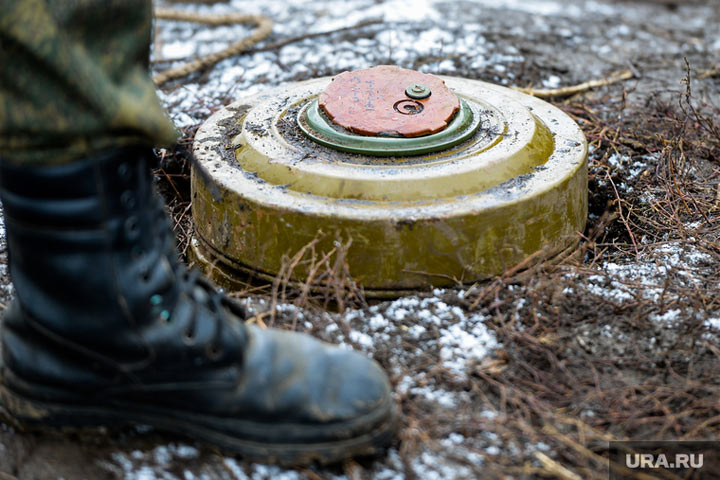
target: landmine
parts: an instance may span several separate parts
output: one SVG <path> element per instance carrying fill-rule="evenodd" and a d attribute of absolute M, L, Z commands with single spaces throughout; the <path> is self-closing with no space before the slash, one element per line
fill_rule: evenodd
<path fill-rule="evenodd" d="M 412 290 L 469 283 L 497 275 L 540 250 L 559 251 L 571 244 L 584 228 L 587 215 L 587 144 L 577 124 L 559 109 L 534 97 L 481 81 L 425 74 L 392 66 L 381 66 L 282 86 L 238 100 L 210 117 L 197 131 L 193 149 L 197 162 L 192 172 L 193 253 L 208 275 L 221 285 L 234 289 L 251 278 L 271 281 L 303 247 L 311 245 L 318 258 L 341 245 L 350 245 L 345 257 L 351 276 L 370 295 L 389 298 Z M 292 269 L 292 279 L 303 283 L 313 267 L 305 260 Z"/>

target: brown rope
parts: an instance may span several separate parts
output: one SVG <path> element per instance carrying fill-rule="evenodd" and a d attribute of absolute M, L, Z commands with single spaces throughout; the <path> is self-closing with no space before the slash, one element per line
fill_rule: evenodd
<path fill-rule="evenodd" d="M 174 68 L 163 71 L 153 77 L 154 83 L 159 86 L 171 80 L 182 78 L 191 74 L 211 67 L 223 60 L 241 54 L 271 34 L 273 22 L 269 18 L 259 15 L 235 13 L 204 15 L 164 8 L 155 7 L 155 17 L 159 19 L 207 24 L 213 26 L 237 24 L 253 24 L 257 27 L 247 36 L 224 49 L 207 55 Z"/>

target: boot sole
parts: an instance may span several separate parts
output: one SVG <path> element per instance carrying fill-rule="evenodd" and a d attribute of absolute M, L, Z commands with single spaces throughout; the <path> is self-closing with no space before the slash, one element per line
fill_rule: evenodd
<path fill-rule="evenodd" d="M 265 443 L 246 440 L 220 432 L 209 427 L 168 415 L 140 411 L 125 407 L 78 406 L 53 403 L 26 398 L 12 391 L 5 385 L 0 384 L 0 413 L 5 413 L 10 424 L 14 424 L 22 430 L 43 430 L 49 428 L 68 430 L 98 427 L 121 427 L 131 425 L 148 425 L 161 430 L 178 434 L 216 446 L 228 454 L 241 456 L 248 460 L 284 466 L 302 466 L 314 463 L 329 464 L 353 457 L 374 455 L 384 450 L 397 433 L 397 417 L 395 405 L 390 401 L 386 407 L 387 413 L 380 416 L 380 420 L 372 431 L 350 438 L 326 442 L 306 443 Z M 327 429 L 337 432 L 350 430 L 350 425 L 336 424 Z M 221 424 L 227 420 L 221 418 L 204 416 Z M 176 412 L 187 419 L 187 412 Z M 275 427 L 267 425 L 268 430 Z"/>

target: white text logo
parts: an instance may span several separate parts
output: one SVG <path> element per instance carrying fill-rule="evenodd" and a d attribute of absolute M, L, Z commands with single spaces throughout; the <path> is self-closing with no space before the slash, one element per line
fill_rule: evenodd
<path fill-rule="evenodd" d="M 631 468 L 701 468 L 703 465 L 703 454 L 677 454 L 669 458 L 664 454 L 655 455 L 646 453 L 644 454 L 626 454 L 626 467 Z"/>

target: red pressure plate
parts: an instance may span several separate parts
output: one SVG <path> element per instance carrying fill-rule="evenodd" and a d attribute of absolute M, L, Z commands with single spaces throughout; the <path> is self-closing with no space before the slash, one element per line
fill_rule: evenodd
<path fill-rule="evenodd" d="M 444 81 L 436 76 L 394 66 L 385 65 L 352 72 L 345 72 L 336 76 L 319 98 L 320 107 L 334 123 L 354 133 L 370 136 L 385 134 L 406 137 L 416 137 L 436 133 L 447 127 L 448 123 L 460 108 L 459 99 L 447 87 Z"/>

